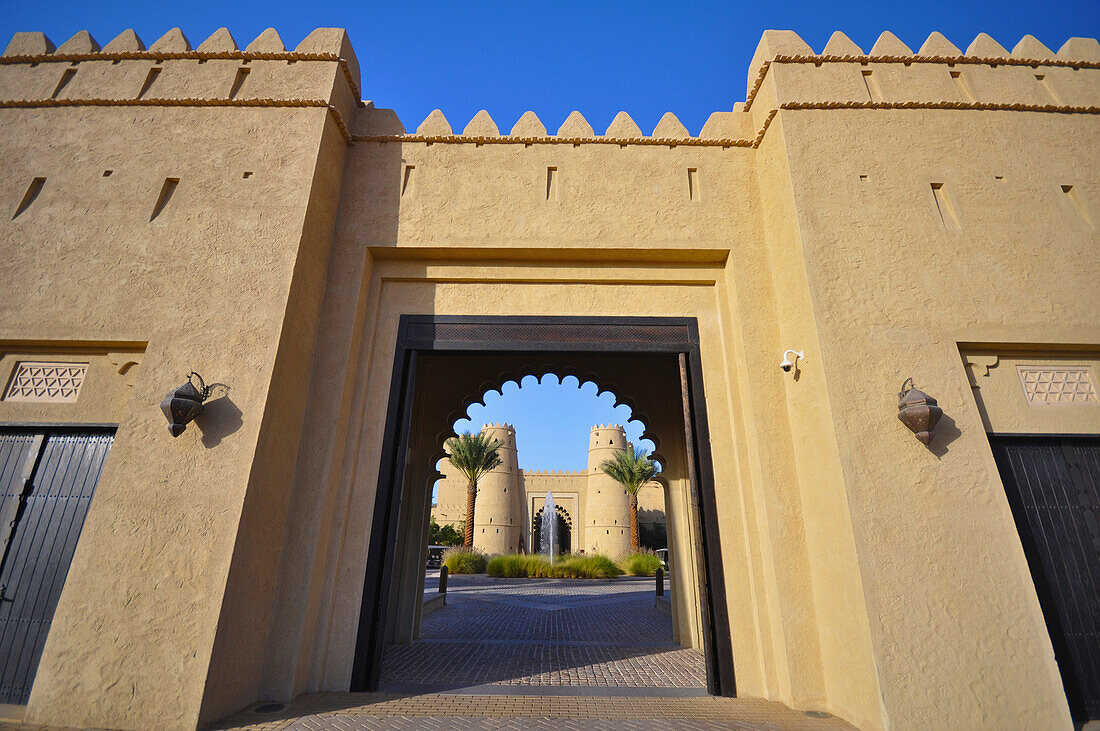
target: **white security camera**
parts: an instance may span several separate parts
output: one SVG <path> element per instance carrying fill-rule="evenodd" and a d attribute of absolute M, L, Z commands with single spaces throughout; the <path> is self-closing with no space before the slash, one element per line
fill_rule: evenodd
<path fill-rule="evenodd" d="M 799 359 L 804 359 L 804 352 L 791 349 L 789 349 L 784 352 L 784 358 L 780 365 L 780 368 L 787 373 L 791 372 Z M 794 356 L 794 360 L 789 359 L 792 354 Z"/>

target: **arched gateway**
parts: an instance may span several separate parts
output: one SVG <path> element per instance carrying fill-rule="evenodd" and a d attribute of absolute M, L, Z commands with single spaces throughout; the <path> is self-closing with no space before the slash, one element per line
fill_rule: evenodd
<path fill-rule="evenodd" d="M 572 549 L 572 536 L 573 522 L 571 517 L 564 507 L 556 504 L 554 517 L 555 523 L 555 540 L 558 553 L 569 553 Z M 544 553 L 548 548 L 542 544 L 543 528 L 543 522 L 546 518 L 545 513 L 545 508 L 540 508 L 535 514 L 532 520 L 530 545 L 532 553 Z"/>
<path fill-rule="evenodd" d="M 673 584 L 675 635 L 682 645 L 702 647 L 706 658 L 708 688 L 714 694 L 735 695 L 735 681 L 714 488 L 697 324 L 692 318 L 400 316 L 381 465 L 375 497 L 370 550 L 359 621 L 352 690 L 368 690 L 378 686 L 385 644 L 415 637 L 424 578 L 422 550 L 430 490 L 436 476 L 427 469 L 442 457 L 441 433 L 492 385 L 533 373 L 574 374 L 615 393 L 647 426 L 646 436 L 654 441 L 665 465 L 661 480 L 669 486 L 666 499 L 670 548 L 683 579 Z"/>

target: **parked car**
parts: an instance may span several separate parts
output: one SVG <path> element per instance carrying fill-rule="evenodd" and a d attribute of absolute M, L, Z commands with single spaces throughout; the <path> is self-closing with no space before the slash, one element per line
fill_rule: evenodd
<path fill-rule="evenodd" d="M 439 545 L 429 545 L 427 555 L 426 568 L 439 568 L 442 566 L 444 550 L 448 547 Z"/>

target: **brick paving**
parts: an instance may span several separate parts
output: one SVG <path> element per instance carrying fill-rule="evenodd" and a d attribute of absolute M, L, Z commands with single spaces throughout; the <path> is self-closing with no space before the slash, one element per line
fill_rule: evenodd
<path fill-rule="evenodd" d="M 393 645 L 386 648 L 380 689 L 404 691 L 453 689 L 471 685 L 654 688 L 704 688 L 706 678 L 702 652 L 673 645 L 671 617 L 654 606 L 653 580 L 625 578 L 609 581 L 546 579 L 494 579 L 490 577 L 452 575 L 448 588 L 448 606 L 423 619 L 420 640 L 407 645 Z M 435 582 L 426 582 L 429 591 Z"/>
<path fill-rule="evenodd" d="M 852 729 L 839 718 L 806 714 L 769 701 L 707 696 L 702 655 L 672 644 L 671 618 L 653 607 L 653 581 L 625 579 L 605 582 L 558 580 L 495 580 L 484 577 L 451 577 L 447 606 L 424 619 L 420 642 L 386 648 L 382 693 L 319 693 L 304 695 L 287 704 L 260 703 L 211 725 L 211 729 L 243 731 L 339 731 L 449 729 L 464 731 L 502 729 L 613 731 L 768 731 Z M 0 723 L 0 731 L 21 727 Z"/>
<path fill-rule="evenodd" d="M 246 711 L 224 721 L 213 728 L 258 731 L 453 729 L 464 730 L 505 729 L 619 731 L 708 731 L 728 728 L 737 731 L 784 731 L 790 729 L 851 729 L 839 718 L 810 716 L 776 703 L 751 699 L 716 698 L 706 694 L 702 653 L 673 645 L 671 618 L 654 607 L 653 580 L 496 580 L 486 577 L 453 576 L 449 584 L 448 606 L 423 619 L 419 641 L 386 647 L 380 694 L 331 693 L 302 696 L 283 710 L 268 714 Z M 435 590 L 434 576 L 430 576 L 426 588 Z"/>
<path fill-rule="evenodd" d="M 242 731 L 300 731 L 326 729 L 591 729 L 596 731 L 637 729 L 650 730 L 666 729 L 705 730 L 731 729 L 736 731 L 851 730 L 851 726 L 836 717 L 815 718 L 777 703 L 753 699 L 691 698 L 560 697 L 537 695 L 501 697 L 452 694 L 431 694 L 421 695 L 331 693 L 302 696 L 281 712 L 267 715 L 248 710 L 216 724 L 212 729 Z"/>

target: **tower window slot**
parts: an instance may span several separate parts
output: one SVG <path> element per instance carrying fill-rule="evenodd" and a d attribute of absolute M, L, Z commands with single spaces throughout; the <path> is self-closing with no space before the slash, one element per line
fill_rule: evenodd
<path fill-rule="evenodd" d="M 975 102 L 976 98 L 969 86 L 967 82 L 962 76 L 960 71 L 951 71 L 950 75 L 961 97 L 966 101 L 971 102 Z"/>
<path fill-rule="evenodd" d="M 961 229 L 960 219 L 954 202 L 942 183 L 932 183 L 931 188 L 936 206 L 941 222 L 946 229 L 953 230 L 957 230 Z"/>
<path fill-rule="evenodd" d="M 31 182 L 12 218 L 13 220 L 22 214 L 36 199 L 39 195 L 44 185 L 46 177 L 36 177 Z"/>
<path fill-rule="evenodd" d="M 64 69 L 64 71 L 62 76 L 54 90 L 50 98 L 56 99 L 64 88 L 70 83 L 77 73 L 77 69 L 71 68 Z"/>
<path fill-rule="evenodd" d="M 150 221 L 155 220 L 165 208 L 170 200 L 179 182 L 179 178 L 166 178 L 157 201 L 155 205 L 151 216 Z"/>
<path fill-rule="evenodd" d="M 161 73 L 162 69 L 158 67 L 155 67 L 150 69 L 143 85 L 138 95 L 139 99 L 145 98 L 153 85 Z"/>
<path fill-rule="evenodd" d="M 237 70 L 235 78 L 229 93 L 229 98 L 234 99 L 238 96 L 250 72 L 250 68 L 246 67 L 242 67 Z"/>

